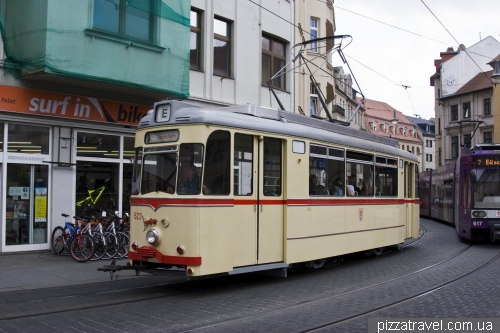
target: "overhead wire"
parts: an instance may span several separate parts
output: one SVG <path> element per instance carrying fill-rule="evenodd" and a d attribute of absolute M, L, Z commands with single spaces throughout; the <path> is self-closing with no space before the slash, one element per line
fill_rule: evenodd
<path fill-rule="evenodd" d="M 461 45 L 458 41 L 451 33 L 446 27 L 433 12 L 427 5 L 424 1 L 425 0 L 421 0 L 421 1 L 423 4 L 435 18 L 448 33 L 455 41 L 458 45 Z M 482 73 L 487 77 L 489 81 L 493 84 L 493 82 L 490 77 L 489 77 L 483 72 L 481 68 L 467 51 L 464 47 L 464 51 L 479 69 L 481 73 Z"/>

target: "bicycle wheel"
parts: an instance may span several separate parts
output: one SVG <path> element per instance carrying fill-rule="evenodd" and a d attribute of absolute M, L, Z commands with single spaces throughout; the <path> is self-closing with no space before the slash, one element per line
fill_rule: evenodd
<path fill-rule="evenodd" d="M 109 232 L 105 232 L 104 234 L 106 241 L 106 250 L 104 255 L 103 255 L 102 259 L 110 259 L 114 257 L 118 251 L 119 248 L 118 241 L 117 237 L 113 234 Z"/>
<path fill-rule="evenodd" d="M 64 251 L 65 245 L 65 232 L 63 228 L 59 226 L 53 230 L 51 237 L 51 248 L 54 254 L 60 254 Z"/>
<path fill-rule="evenodd" d="M 106 239 L 104 235 L 102 233 L 98 232 L 94 232 L 92 236 L 94 242 L 95 250 L 93 255 L 91 259 L 92 261 L 102 259 L 103 257 L 106 253 Z"/>
<path fill-rule="evenodd" d="M 70 245 L 70 254 L 73 259 L 78 262 L 84 262 L 88 260 L 93 256 L 94 250 L 94 243 L 92 238 L 88 235 L 77 235 L 72 241 Z"/>
<path fill-rule="evenodd" d="M 118 250 L 114 257 L 115 258 L 123 258 L 128 254 L 129 246 L 129 238 L 125 233 L 121 232 L 120 232 L 116 234 L 116 235 L 118 239 Z"/>

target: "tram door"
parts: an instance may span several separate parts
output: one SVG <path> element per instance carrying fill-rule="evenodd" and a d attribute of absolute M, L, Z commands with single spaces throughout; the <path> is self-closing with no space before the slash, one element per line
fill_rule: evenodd
<path fill-rule="evenodd" d="M 412 226 L 411 222 L 412 220 L 412 209 L 413 205 L 412 200 L 413 195 L 412 186 L 413 183 L 412 178 L 413 173 L 412 172 L 412 165 L 406 161 L 404 164 L 404 197 L 405 201 L 404 208 L 405 206 L 404 219 L 406 227 L 406 233 L 405 238 L 411 237 Z"/>
<path fill-rule="evenodd" d="M 257 260 L 258 264 L 262 264 L 276 262 L 280 262 L 284 261 L 283 224 L 284 217 L 283 212 L 283 143 L 281 139 L 269 137 L 260 137 L 258 140 L 259 155 L 258 176 L 257 221 Z"/>

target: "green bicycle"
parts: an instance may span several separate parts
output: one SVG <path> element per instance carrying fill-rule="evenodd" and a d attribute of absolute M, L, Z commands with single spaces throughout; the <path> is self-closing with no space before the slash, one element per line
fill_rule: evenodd
<path fill-rule="evenodd" d="M 95 189 L 91 190 L 87 189 L 88 196 L 81 200 L 76 202 L 76 212 L 78 216 L 91 217 L 95 218 L 101 216 L 101 210 L 108 210 L 103 207 L 102 208 L 97 205 L 99 200 L 105 191 L 107 191 L 112 204 L 113 209 L 116 208 L 115 202 L 107 185 L 109 182 L 110 178 L 106 178 L 103 185 Z"/>

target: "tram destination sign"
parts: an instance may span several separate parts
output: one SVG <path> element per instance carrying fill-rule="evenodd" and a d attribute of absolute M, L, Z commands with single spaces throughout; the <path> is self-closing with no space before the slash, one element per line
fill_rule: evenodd
<path fill-rule="evenodd" d="M 165 131 L 161 131 L 149 132 L 146 134 L 145 141 L 148 144 L 163 143 L 171 142 L 175 142 L 179 140 L 179 131 L 177 130 L 163 130 Z"/>
<path fill-rule="evenodd" d="M 493 167 L 500 166 L 500 155 L 493 155 L 489 156 L 478 156 L 474 157 L 474 160 L 476 167 Z"/>

